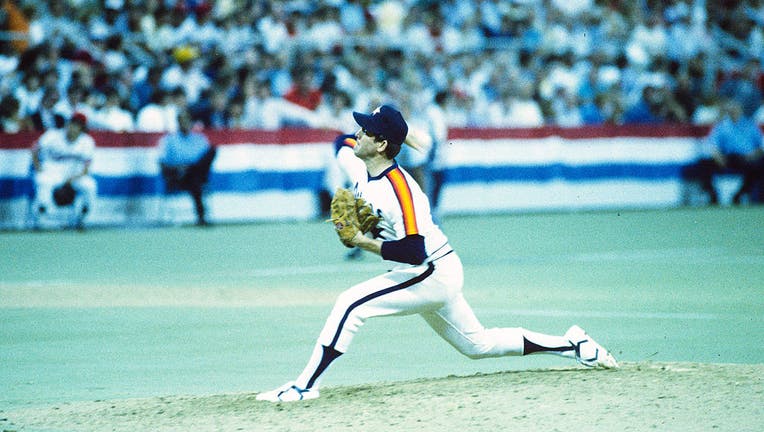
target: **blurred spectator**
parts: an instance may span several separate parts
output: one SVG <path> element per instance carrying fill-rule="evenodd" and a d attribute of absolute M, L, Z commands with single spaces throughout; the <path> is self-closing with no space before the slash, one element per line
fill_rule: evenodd
<path fill-rule="evenodd" d="M 384 0 L 374 3 L 370 7 L 370 14 L 374 19 L 381 36 L 391 38 L 395 40 L 399 35 L 403 33 L 403 24 L 407 11 L 406 6 L 402 1 L 394 0 Z M 489 3 L 496 0 L 490 0 L 483 3 Z"/>
<path fill-rule="evenodd" d="M 180 88 L 176 88 L 168 91 L 170 97 L 168 101 L 168 109 L 173 109 L 176 115 L 183 111 L 189 110 L 189 104 L 188 99 L 184 90 Z"/>
<path fill-rule="evenodd" d="M 711 125 L 718 122 L 721 116 L 720 103 L 719 99 L 716 94 L 710 92 L 702 95 L 701 96 L 699 104 L 694 111 L 691 119 L 691 123 L 697 125 Z"/>
<path fill-rule="evenodd" d="M 283 96 L 287 101 L 311 110 L 315 110 L 321 102 L 322 96 L 322 91 L 314 82 L 314 75 L 312 71 L 305 67 L 300 67 L 294 72 L 293 85 Z"/>
<path fill-rule="evenodd" d="M 6 41 L 0 40 L 0 78 L 13 75 L 12 74 L 17 68 L 19 64 L 19 58 L 16 52 L 12 49 L 12 45 Z M 6 90 L 7 84 L 3 83 L 2 88 L 0 88 L 0 92 Z"/>
<path fill-rule="evenodd" d="M 638 101 L 624 112 L 622 121 L 626 124 L 643 123 L 660 123 L 669 122 L 673 123 L 686 122 L 688 119 L 687 115 L 682 107 L 676 100 L 666 86 L 656 86 L 648 85 L 643 89 L 642 96 Z"/>
<path fill-rule="evenodd" d="M 262 14 L 256 25 L 259 33 L 263 39 L 263 46 L 266 52 L 273 54 L 282 50 L 290 36 L 286 24 L 287 21 L 285 8 L 285 4 L 281 2 L 258 2 L 262 8 Z"/>
<path fill-rule="evenodd" d="M 182 111 L 178 113 L 178 131 L 169 133 L 161 138 L 158 144 L 159 150 L 159 161 L 166 192 L 180 190 L 187 191 L 193 199 L 196 215 L 196 223 L 200 226 L 208 225 L 204 200 L 204 190 L 209 178 L 210 169 L 216 154 L 216 148 L 211 146 L 205 135 L 192 130 L 192 117 L 187 111 Z"/>
<path fill-rule="evenodd" d="M 606 123 L 607 119 L 603 112 L 602 106 L 606 97 L 606 95 L 602 93 L 598 93 L 593 97 L 584 97 L 579 110 L 582 124 L 587 125 L 598 125 Z"/>
<path fill-rule="evenodd" d="M 91 129 L 101 129 L 102 125 L 99 122 L 99 112 L 105 103 L 105 97 L 103 94 L 91 87 L 87 91 L 81 103 L 77 105 L 76 111 L 80 112 L 86 116 L 89 120 L 89 125 Z"/>
<path fill-rule="evenodd" d="M 290 102 L 284 98 L 273 95 L 271 91 L 271 86 L 269 82 L 260 82 L 253 80 L 248 80 L 244 86 L 244 103 L 241 123 L 246 127 L 259 129 L 274 130 L 284 126 L 297 126 L 322 125 L 320 113 L 314 112 L 302 106 Z"/>
<path fill-rule="evenodd" d="M 551 0 L 550 2 L 553 7 L 563 13 L 566 17 L 575 18 L 592 9 L 594 5 L 592 0 Z"/>
<path fill-rule="evenodd" d="M 11 94 L 9 94 L 0 100 L 0 133 L 15 133 L 32 128 L 25 121 L 20 114 L 20 105 L 17 99 Z"/>
<path fill-rule="evenodd" d="M 339 23 L 347 34 L 357 34 L 363 32 L 367 24 L 366 15 L 366 11 L 361 0 L 348 0 L 341 3 L 339 7 Z"/>
<path fill-rule="evenodd" d="M 446 54 L 451 55 L 466 52 L 474 52 L 479 50 L 485 43 L 484 37 L 476 23 L 476 18 L 473 16 L 463 21 L 447 25 L 443 29 L 441 39 L 442 49 Z"/>
<path fill-rule="evenodd" d="M 575 62 L 575 57 L 572 52 L 567 52 L 558 57 L 554 57 L 549 63 L 546 75 L 541 78 L 539 84 L 539 88 L 541 95 L 545 100 L 550 101 L 559 88 L 564 88 L 571 92 L 576 92 L 581 86 L 588 74 L 588 67 L 583 63 L 579 62 Z"/>
<path fill-rule="evenodd" d="M 724 80 L 721 84 L 719 91 L 721 96 L 726 97 L 733 97 L 739 101 L 743 110 L 743 116 L 751 117 L 762 104 L 764 100 L 762 95 L 764 90 L 764 74 L 761 67 L 761 61 L 755 57 L 747 60 L 739 71 L 732 71 Z"/>
<path fill-rule="evenodd" d="M 223 20 L 220 38 L 220 46 L 221 50 L 231 56 L 235 56 L 253 47 L 257 36 L 251 22 L 251 15 L 244 13 L 233 13 L 225 18 Z"/>
<path fill-rule="evenodd" d="M 171 103 L 172 95 L 164 90 L 158 89 L 152 93 L 152 101 L 140 109 L 136 118 L 135 126 L 135 130 L 141 132 L 174 132 L 178 129 L 177 118 L 177 108 Z"/>
<path fill-rule="evenodd" d="M 34 4 L 33 7 L 24 10 L 33 13 L 29 22 L 29 33 L 30 43 L 33 47 L 43 42 L 59 46 L 63 45 L 67 41 L 72 41 L 78 46 L 88 46 L 87 32 L 77 19 L 77 15 L 75 10 L 67 0 L 52 0 L 43 4 Z"/>
<path fill-rule="evenodd" d="M 665 9 L 664 16 L 665 21 L 669 24 L 666 34 L 666 40 L 667 56 L 674 60 L 685 62 L 702 51 L 709 49 L 711 35 L 708 31 L 704 22 L 700 22 L 692 16 L 692 12 L 690 8 L 686 3 L 679 1 Z"/>
<path fill-rule="evenodd" d="M 562 88 L 558 88 L 555 96 L 552 102 L 552 120 L 555 125 L 562 127 L 578 127 L 584 125 L 584 117 L 581 109 L 581 105 L 575 92 Z"/>
<path fill-rule="evenodd" d="M 351 98 L 347 93 L 340 91 L 336 91 L 327 95 L 317 110 L 316 122 L 329 128 L 341 131 L 352 132 L 358 127 L 352 115 L 353 110 Z M 333 193 L 337 188 L 332 188 L 329 190 Z"/>
<path fill-rule="evenodd" d="M 135 128 L 134 121 L 132 113 L 122 107 L 122 100 L 118 92 L 114 89 L 111 89 L 106 92 L 104 106 L 97 112 L 98 128 L 104 130 L 116 132 L 132 132 Z"/>
<path fill-rule="evenodd" d="M 124 0 L 98 0 L 103 2 L 103 14 L 94 14 L 91 19 L 88 26 L 90 35 L 95 36 L 104 40 L 112 36 L 124 34 L 128 31 L 128 26 L 127 15 L 124 9 L 125 4 Z"/>
<path fill-rule="evenodd" d="M 120 73 L 127 68 L 129 63 L 123 43 L 123 37 L 119 34 L 111 34 L 104 41 L 103 49 L 100 54 L 101 60 L 107 73 L 114 74 Z"/>
<path fill-rule="evenodd" d="M 85 94 L 84 90 L 78 85 L 71 85 L 67 90 L 66 97 L 60 98 L 56 103 L 53 109 L 55 113 L 65 119 L 70 118 L 75 111 L 79 111 L 82 107 L 81 105 Z"/>
<path fill-rule="evenodd" d="M 165 53 L 171 50 L 175 47 L 181 44 L 180 39 L 177 34 L 177 28 L 185 17 L 185 13 L 182 9 L 169 7 L 162 2 L 152 13 L 144 16 L 141 23 L 141 29 L 143 38 L 146 44 L 152 52 L 159 53 Z"/>
<path fill-rule="evenodd" d="M 195 119 L 201 121 L 205 128 L 216 129 L 221 130 L 229 127 L 230 114 L 228 110 L 229 104 L 228 96 L 225 88 L 219 87 L 214 87 L 209 92 L 209 97 L 201 98 L 209 103 L 203 104 L 197 104 L 192 107 L 192 114 Z"/>
<path fill-rule="evenodd" d="M 533 98 L 533 86 L 527 82 L 516 82 L 511 86 L 504 99 L 506 110 L 504 122 L 504 127 L 519 127 L 523 128 L 543 126 L 545 119 L 540 104 Z"/>
<path fill-rule="evenodd" d="M 158 100 L 154 96 L 155 93 L 161 90 L 160 82 L 162 75 L 162 69 L 157 65 L 151 67 L 147 70 L 143 79 L 136 81 L 132 88 L 130 100 L 130 107 L 137 112 L 139 110 L 153 101 Z"/>
<path fill-rule="evenodd" d="M 692 81 L 685 71 L 678 71 L 673 75 L 674 85 L 673 93 L 677 102 L 682 108 L 689 118 L 692 118 L 693 114 L 700 103 L 702 93 L 693 88 L 693 83 Z"/>
<path fill-rule="evenodd" d="M 243 96 L 244 100 L 242 124 L 244 127 L 254 129 L 277 129 L 280 124 L 280 119 L 267 116 L 268 112 L 264 110 L 265 102 L 270 95 L 269 84 L 260 82 L 255 78 L 250 76 L 245 81 L 242 88 Z"/>
<path fill-rule="evenodd" d="M 23 117 L 30 117 L 33 113 L 37 112 L 45 91 L 41 84 L 41 76 L 34 73 L 23 74 L 22 82 L 20 86 L 16 87 L 14 94 L 15 98 L 20 102 L 20 112 Z"/>
<path fill-rule="evenodd" d="M 756 187 L 761 196 L 761 183 L 764 172 L 764 145 L 761 131 L 751 118 L 745 116 L 740 102 L 734 99 L 727 99 L 723 106 L 722 119 L 713 126 L 707 139 L 709 147 L 709 156 L 700 160 L 695 164 L 686 167 L 683 171 L 683 176 L 686 180 L 698 182 L 702 189 L 708 195 L 711 205 L 719 202 L 717 193 L 713 184 L 714 176 L 726 173 L 734 173 L 741 174 L 743 178 L 742 185 L 733 197 L 733 204 L 739 204 L 744 196 L 749 196 L 751 201 L 758 202 L 762 197 L 750 197 Z"/>
<path fill-rule="evenodd" d="M 489 37 L 493 36 L 500 32 L 501 28 L 502 13 L 498 0 L 486 0 L 478 3 L 480 20 L 479 24 L 484 34 Z"/>
<path fill-rule="evenodd" d="M 161 86 L 165 89 L 169 89 L 182 88 L 186 95 L 188 102 L 192 104 L 197 102 L 201 93 L 210 87 L 211 83 L 208 77 L 203 73 L 199 59 L 200 54 L 199 49 L 193 46 L 185 45 L 173 50 L 172 55 L 174 62 L 171 66 L 164 71 L 161 80 Z"/>
<path fill-rule="evenodd" d="M 448 146 L 448 126 L 445 108 L 448 102 L 449 94 L 445 91 L 440 91 L 434 96 L 433 101 L 428 104 L 425 110 L 426 116 L 429 121 L 429 130 L 432 140 L 431 163 L 431 182 L 429 190 L 425 191 L 430 198 L 431 208 L 434 217 L 438 217 L 439 212 L 440 196 L 445 179 L 446 158 L 446 154 Z"/>
<path fill-rule="evenodd" d="M 230 129 L 245 129 L 244 108 L 244 99 L 242 95 L 236 95 L 230 99 L 227 108 L 227 120 L 226 127 Z"/>
<path fill-rule="evenodd" d="M 605 2 L 592 0 L 506 1 L 449 0 L 440 2 L 334 0 L 322 3 L 300 1 L 276 2 L 255 1 L 75 0 L 19 0 L 2 4 L 18 6 L 14 20 L 29 39 L 0 44 L 0 97 L 12 91 L 21 106 L 21 118 L 27 121 L 38 108 L 44 89 L 54 86 L 64 96 L 72 86 L 80 87 L 92 126 L 98 127 L 98 118 L 90 116 L 105 103 L 100 94 L 113 86 L 121 96 L 123 107 L 134 116 L 153 99 L 151 95 L 158 87 L 170 92 L 181 87 L 190 106 L 210 108 L 215 88 L 223 89 L 227 99 L 222 110 L 239 125 L 256 124 L 305 124 L 288 105 L 279 105 L 288 115 L 261 121 L 253 115 L 252 93 L 244 96 L 245 77 L 229 80 L 232 71 L 240 70 L 271 87 L 268 98 L 286 98 L 312 111 L 322 105 L 320 96 L 339 89 L 352 96 L 351 106 L 367 110 L 370 98 L 394 100 L 383 84 L 394 78 L 408 85 L 420 82 L 423 101 L 446 88 L 454 91 L 447 110 L 449 126 L 492 126 L 511 107 L 503 106 L 517 79 L 534 84 L 532 94 L 544 114 L 541 124 L 562 123 L 553 114 L 560 88 L 591 116 L 584 123 L 644 121 L 651 107 L 640 106 L 644 87 L 666 88 L 665 100 L 678 102 L 684 112 L 658 109 L 651 121 L 690 121 L 701 103 L 699 95 L 715 92 L 740 98 L 749 117 L 760 107 L 763 92 L 761 60 L 764 56 L 763 8 L 760 1 L 678 0 L 667 2 Z M 72 108 L 61 102 L 55 110 L 71 114 Z M 0 14 L 0 30 L 9 27 L 9 21 Z M 301 81 L 302 71 L 313 77 Z M 231 115 L 242 106 L 242 115 Z"/>
<path fill-rule="evenodd" d="M 340 23 L 339 13 L 335 7 L 327 6 L 318 6 L 315 11 L 310 14 L 308 25 L 304 34 L 307 41 L 322 53 L 327 53 L 340 42 L 345 32 Z"/>
<path fill-rule="evenodd" d="M 203 50 L 208 50 L 215 46 L 219 45 L 224 37 L 220 29 L 215 22 L 212 15 L 212 4 L 208 1 L 198 1 L 193 9 L 193 13 L 189 14 L 180 27 L 181 40 L 192 43 L 196 46 Z"/>
<path fill-rule="evenodd" d="M 48 88 L 45 92 L 38 108 L 30 117 L 35 130 L 39 131 L 43 131 L 51 129 L 57 129 L 63 127 L 66 121 L 66 117 L 62 117 L 56 113 L 55 108 L 56 103 L 59 101 L 59 94 L 57 88 Z"/>
<path fill-rule="evenodd" d="M 403 22 L 403 32 L 401 36 L 402 43 L 414 50 L 429 56 L 435 52 L 436 46 L 440 42 L 436 40 L 442 35 L 442 27 L 433 18 L 432 14 L 425 10 L 422 5 L 413 4 L 409 10 Z"/>
<path fill-rule="evenodd" d="M 32 152 L 35 194 L 31 207 L 34 227 L 38 226 L 40 216 L 53 211 L 57 206 L 53 198 L 54 189 L 63 185 L 71 185 L 77 193 L 73 204 L 76 217 L 75 224 L 78 228 L 82 228 L 84 219 L 95 201 L 96 195 L 96 182 L 89 172 L 95 149 L 95 143 L 92 137 L 86 133 L 87 119 L 82 113 L 75 113 L 68 122 L 65 128 L 59 129 L 51 129 L 42 134 L 33 147 Z"/>
<path fill-rule="evenodd" d="M 448 99 L 445 109 L 446 117 L 449 126 L 459 128 L 480 126 L 481 122 L 477 117 L 473 108 L 474 100 L 472 96 L 468 93 L 459 89 L 455 89 L 453 96 Z"/>
<path fill-rule="evenodd" d="M 632 33 L 625 50 L 630 62 L 635 65 L 645 67 L 651 63 L 656 57 L 663 55 L 666 51 L 668 37 L 662 15 L 656 10 L 649 13 L 647 21 L 643 23 L 638 23 Z"/>
<path fill-rule="evenodd" d="M 699 95 L 717 92 L 717 78 L 718 62 L 711 58 L 704 52 L 701 52 L 691 58 L 684 64 L 679 65 L 685 69 L 686 76 L 690 81 L 690 87 L 694 95 Z"/>

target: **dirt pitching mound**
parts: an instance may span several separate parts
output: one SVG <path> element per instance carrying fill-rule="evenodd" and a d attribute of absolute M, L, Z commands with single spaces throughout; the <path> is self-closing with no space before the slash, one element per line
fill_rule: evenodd
<path fill-rule="evenodd" d="M 576 367 L 570 368 L 517 371 L 343 387 L 323 388 L 321 398 L 307 402 L 274 404 L 255 401 L 255 393 L 196 396 L 191 395 L 72 403 L 0 411 L 0 431 L 70 432 L 129 431 L 409 431 L 433 430 L 444 431 L 493 431 L 497 430 L 554 431 L 592 430 L 605 431 L 764 431 L 764 365 L 749 365 L 639 362 L 623 364 L 619 370 L 592 370 Z"/>

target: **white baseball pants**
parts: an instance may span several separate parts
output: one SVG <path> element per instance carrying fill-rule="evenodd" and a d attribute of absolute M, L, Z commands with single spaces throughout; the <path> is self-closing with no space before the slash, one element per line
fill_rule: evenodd
<path fill-rule="evenodd" d="M 383 316 L 420 314 L 435 331 L 461 353 L 473 359 L 514 355 L 523 355 L 526 339 L 537 345 L 549 347 L 570 346 L 565 337 L 540 334 L 521 328 L 497 328 L 485 329 L 463 296 L 463 268 L 458 255 L 453 252 L 433 262 L 415 267 L 391 271 L 354 286 L 340 294 L 321 332 L 308 365 L 295 382 L 299 388 L 311 388 L 317 386 L 319 376 L 334 358 L 327 359 L 327 351 L 336 351 L 335 357 L 347 351 L 354 336 L 368 318 Z M 556 354 L 568 356 L 575 356 L 571 350 Z"/>

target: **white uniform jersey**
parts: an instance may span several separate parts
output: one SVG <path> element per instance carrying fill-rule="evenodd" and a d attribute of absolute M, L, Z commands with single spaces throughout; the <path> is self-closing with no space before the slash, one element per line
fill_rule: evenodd
<path fill-rule="evenodd" d="M 76 192 L 75 200 L 71 207 L 74 211 L 69 216 L 76 225 L 81 225 L 86 215 L 95 202 L 97 187 L 95 180 L 91 175 L 81 175 L 88 164 L 92 161 L 95 151 L 95 143 L 92 137 L 83 132 L 72 142 L 68 141 L 66 135 L 66 129 L 52 129 L 40 136 L 34 148 L 39 152 L 40 169 L 34 175 L 34 182 L 35 192 L 32 206 L 35 227 L 39 222 L 39 218 L 44 214 L 52 214 L 54 210 L 58 208 L 53 199 L 53 190 L 64 182 L 76 177 L 71 183 Z"/>
<path fill-rule="evenodd" d="M 407 236 L 418 235 L 424 237 L 425 249 L 428 258 L 426 262 L 436 259 L 443 252 L 450 251 L 447 237 L 433 221 L 427 197 L 411 176 L 395 163 L 379 176 L 370 177 L 363 162 L 354 155 L 352 148 L 355 144 L 355 139 L 347 137 L 343 146 L 338 151 L 337 158 L 340 165 L 345 171 L 353 186 L 356 197 L 360 197 L 370 204 L 374 212 L 382 218 L 373 234 L 384 241 L 402 239 Z M 405 264 L 395 263 L 399 265 L 409 266 Z"/>
<path fill-rule="evenodd" d="M 82 173 L 86 165 L 92 161 L 95 149 L 95 143 L 92 137 L 85 133 L 81 133 L 72 143 L 68 141 L 66 135 L 66 129 L 52 129 L 41 135 L 37 143 L 41 165 L 41 171 L 49 175 L 55 176 L 62 179 L 66 179 Z"/>

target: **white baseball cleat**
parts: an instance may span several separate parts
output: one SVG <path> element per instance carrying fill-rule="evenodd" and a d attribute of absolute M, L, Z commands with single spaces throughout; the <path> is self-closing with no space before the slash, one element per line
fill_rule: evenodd
<path fill-rule="evenodd" d="M 574 324 L 564 335 L 575 348 L 576 360 L 583 365 L 590 367 L 597 367 L 609 369 L 614 368 L 618 368 L 618 364 L 614 357 L 602 346 L 592 339 L 583 329 Z"/>
<path fill-rule="evenodd" d="M 292 402 L 319 398 L 319 391 L 316 389 L 302 389 L 296 386 L 294 382 L 291 381 L 278 388 L 267 392 L 263 392 L 256 395 L 256 400 L 260 401 L 279 402 Z"/>

